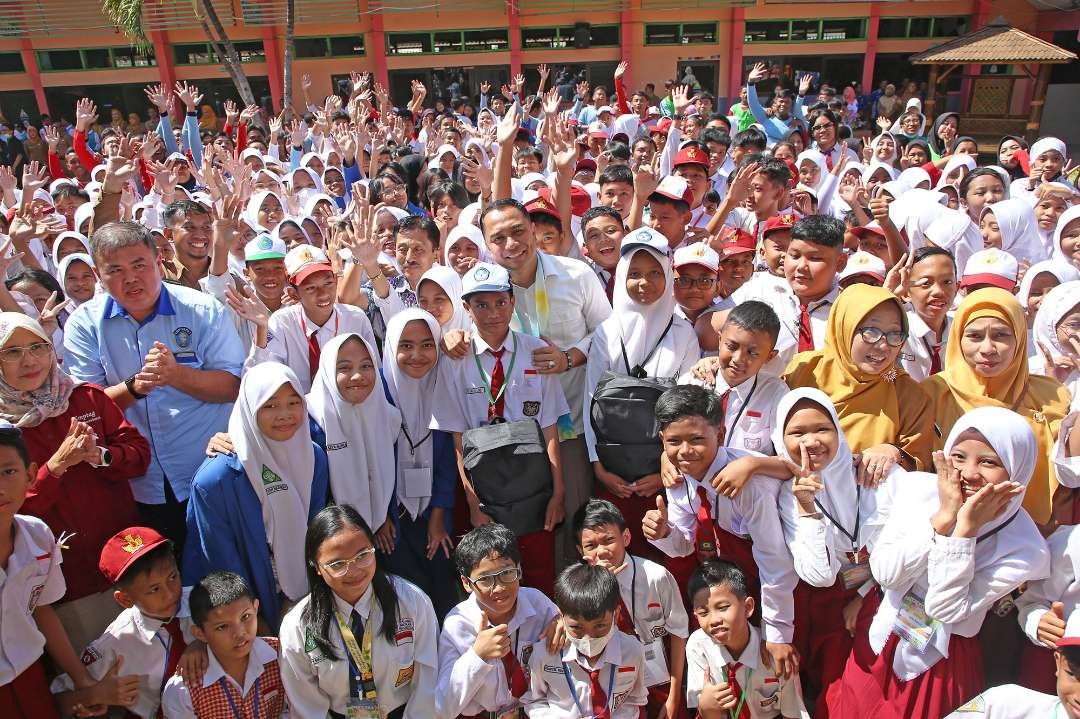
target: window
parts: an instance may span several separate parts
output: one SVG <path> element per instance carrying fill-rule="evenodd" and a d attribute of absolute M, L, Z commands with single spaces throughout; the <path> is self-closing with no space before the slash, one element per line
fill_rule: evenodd
<path fill-rule="evenodd" d="M 968 21 L 967 16 L 944 16 L 940 17 L 882 18 L 879 22 L 879 37 L 896 39 L 911 38 L 943 38 L 960 36 L 967 31 Z"/>
<path fill-rule="evenodd" d="M 787 42 L 790 28 L 790 22 L 786 21 L 746 21 L 745 26 L 744 42 L 750 43 L 757 42 Z"/>
<path fill-rule="evenodd" d="M 508 33 L 506 29 L 480 29 L 463 31 L 459 30 L 440 31 L 429 33 L 386 33 L 386 51 L 388 55 L 431 54 L 442 54 L 468 52 L 495 52 L 509 50 Z"/>
<path fill-rule="evenodd" d="M 25 68 L 20 53 L 0 53 L 0 73 L 11 72 L 24 72 Z"/>
<path fill-rule="evenodd" d="M 574 27 L 569 25 L 564 27 L 536 27 L 522 28 L 522 48 L 526 50 L 533 49 L 574 49 Z M 620 41 L 619 25 L 591 25 L 590 30 L 590 47 L 605 47 L 618 46 Z"/>
<path fill-rule="evenodd" d="M 464 32 L 464 48 L 466 52 L 501 51 L 509 49 L 508 35 L 506 30 L 494 29 L 492 30 L 477 30 Z"/>
<path fill-rule="evenodd" d="M 112 66 L 109 52 L 107 48 L 99 48 L 97 49 L 88 49 L 83 52 L 83 67 L 89 69 L 106 69 Z"/>
<path fill-rule="evenodd" d="M 645 45 L 684 44 L 715 44 L 717 40 L 717 23 L 688 23 L 686 24 L 647 24 L 645 28 Z"/>
<path fill-rule="evenodd" d="M 620 43 L 620 29 L 618 25 L 593 25 L 590 29 L 590 42 L 591 46 L 618 46 Z"/>
<path fill-rule="evenodd" d="M 44 71 L 57 70 L 79 70 L 83 69 L 81 54 L 79 50 L 50 50 L 38 52 L 38 60 L 40 68 Z"/>
<path fill-rule="evenodd" d="M 957 37 L 963 34 L 967 31 L 967 18 L 962 16 L 952 16 L 948 17 L 938 17 L 934 18 L 932 33 L 933 37 Z"/>
<path fill-rule="evenodd" d="M 182 44 L 173 46 L 175 60 L 177 64 L 217 64 L 221 61 L 215 54 L 210 43 L 196 43 L 194 44 Z M 263 45 L 261 41 L 235 41 L 233 45 L 242 62 L 265 62 L 265 54 Z"/>
<path fill-rule="evenodd" d="M 880 18 L 879 23 L 878 36 L 883 39 L 894 38 L 906 38 L 908 35 L 908 18 Z"/>
<path fill-rule="evenodd" d="M 745 23 L 744 43 L 762 43 L 771 42 L 775 43 L 798 42 L 839 41 L 865 38 L 866 32 L 865 20 L 861 18 L 831 18 L 822 20 L 799 20 L 749 21 Z"/>
<path fill-rule="evenodd" d="M 41 71 L 58 71 L 121 68 L 142 67 L 157 65 L 153 54 L 143 54 L 130 47 L 107 48 L 92 48 L 73 50 L 43 50 L 37 52 L 38 63 Z M 22 70 L 21 58 L 17 67 Z"/>
<path fill-rule="evenodd" d="M 386 40 L 386 53 L 393 55 L 426 54 L 432 53 L 432 39 L 430 33 L 387 33 Z"/>
<path fill-rule="evenodd" d="M 856 18 L 852 19 L 845 18 L 843 19 L 826 19 L 822 21 L 821 39 L 829 41 L 839 41 L 865 38 L 864 20 Z"/>
<path fill-rule="evenodd" d="M 297 58 L 351 57 L 364 54 L 364 44 L 362 36 L 340 36 L 336 37 L 298 38 L 294 40 Z"/>

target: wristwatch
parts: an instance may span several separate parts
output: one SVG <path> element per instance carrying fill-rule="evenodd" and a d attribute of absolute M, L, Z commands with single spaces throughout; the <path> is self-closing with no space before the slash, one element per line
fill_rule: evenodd
<path fill-rule="evenodd" d="M 113 459 L 111 451 L 104 447 L 99 447 L 100 459 L 98 463 L 91 465 L 95 467 L 107 467 L 111 465 Z"/>
<path fill-rule="evenodd" d="M 124 383 L 129 394 L 136 400 L 140 400 L 146 397 L 147 395 L 137 392 L 135 388 L 135 376 L 133 375 L 127 379 L 126 379 Z"/>

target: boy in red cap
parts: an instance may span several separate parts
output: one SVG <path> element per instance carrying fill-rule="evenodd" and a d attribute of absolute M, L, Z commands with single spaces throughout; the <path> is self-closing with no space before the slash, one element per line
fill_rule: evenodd
<path fill-rule="evenodd" d="M 693 193 L 693 199 L 691 203 L 691 218 L 687 225 L 696 228 L 705 228 L 712 216 L 706 213 L 703 203 L 705 195 L 711 187 L 709 176 L 709 155 L 708 151 L 695 142 L 680 149 L 673 161 L 673 174 L 686 180 Z"/>
<path fill-rule="evenodd" d="M 754 272 L 754 258 L 756 251 L 756 245 L 755 238 L 748 232 L 740 228 L 732 228 L 728 227 L 722 232 L 720 238 L 723 244 L 718 248 L 721 259 L 718 276 L 720 285 L 718 295 L 725 298 L 729 297 L 745 283 L 750 279 Z"/>

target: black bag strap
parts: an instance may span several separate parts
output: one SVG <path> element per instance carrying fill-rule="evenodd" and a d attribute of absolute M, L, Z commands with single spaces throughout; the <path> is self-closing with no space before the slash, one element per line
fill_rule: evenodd
<path fill-rule="evenodd" d="M 653 347 L 644 359 L 636 366 L 642 370 L 658 349 L 673 325 L 674 315 L 669 321 L 663 332 Z M 624 365 L 628 376 L 636 376 L 629 365 L 624 341 L 620 333 L 620 343 Z"/>

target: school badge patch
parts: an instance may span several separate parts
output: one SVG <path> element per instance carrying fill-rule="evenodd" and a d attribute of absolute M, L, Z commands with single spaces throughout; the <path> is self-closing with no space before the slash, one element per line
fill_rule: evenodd
<path fill-rule="evenodd" d="M 288 486 L 286 482 L 271 469 L 264 464 L 261 473 L 261 479 L 264 486 L 264 492 L 268 495 L 281 491 L 288 491 Z"/>
<path fill-rule="evenodd" d="M 410 666 L 400 669 L 395 680 L 395 688 L 400 687 L 410 682 L 414 673 L 414 664 L 411 664 Z"/>
<path fill-rule="evenodd" d="M 522 411 L 523 415 L 529 417 L 534 417 L 538 415 L 541 403 L 537 401 L 523 401 Z"/>
<path fill-rule="evenodd" d="M 986 710 L 985 700 L 980 695 L 955 710 L 955 713 L 984 713 Z"/>
<path fill-rule="evenodd" d="M 100 652 L 90 644 L 85 649 L 80 658 L 81 663 L 86 666 L 89 666 L 101 658 Z"/>
<path fill-rule="evenodd" d="M 192 343 L 192 331 L 190 328 L 181 326 L 175 329 L 173 333 L 175 343 L 178 349 L 182 351 L 186 351 L 190 350 Z"/>

